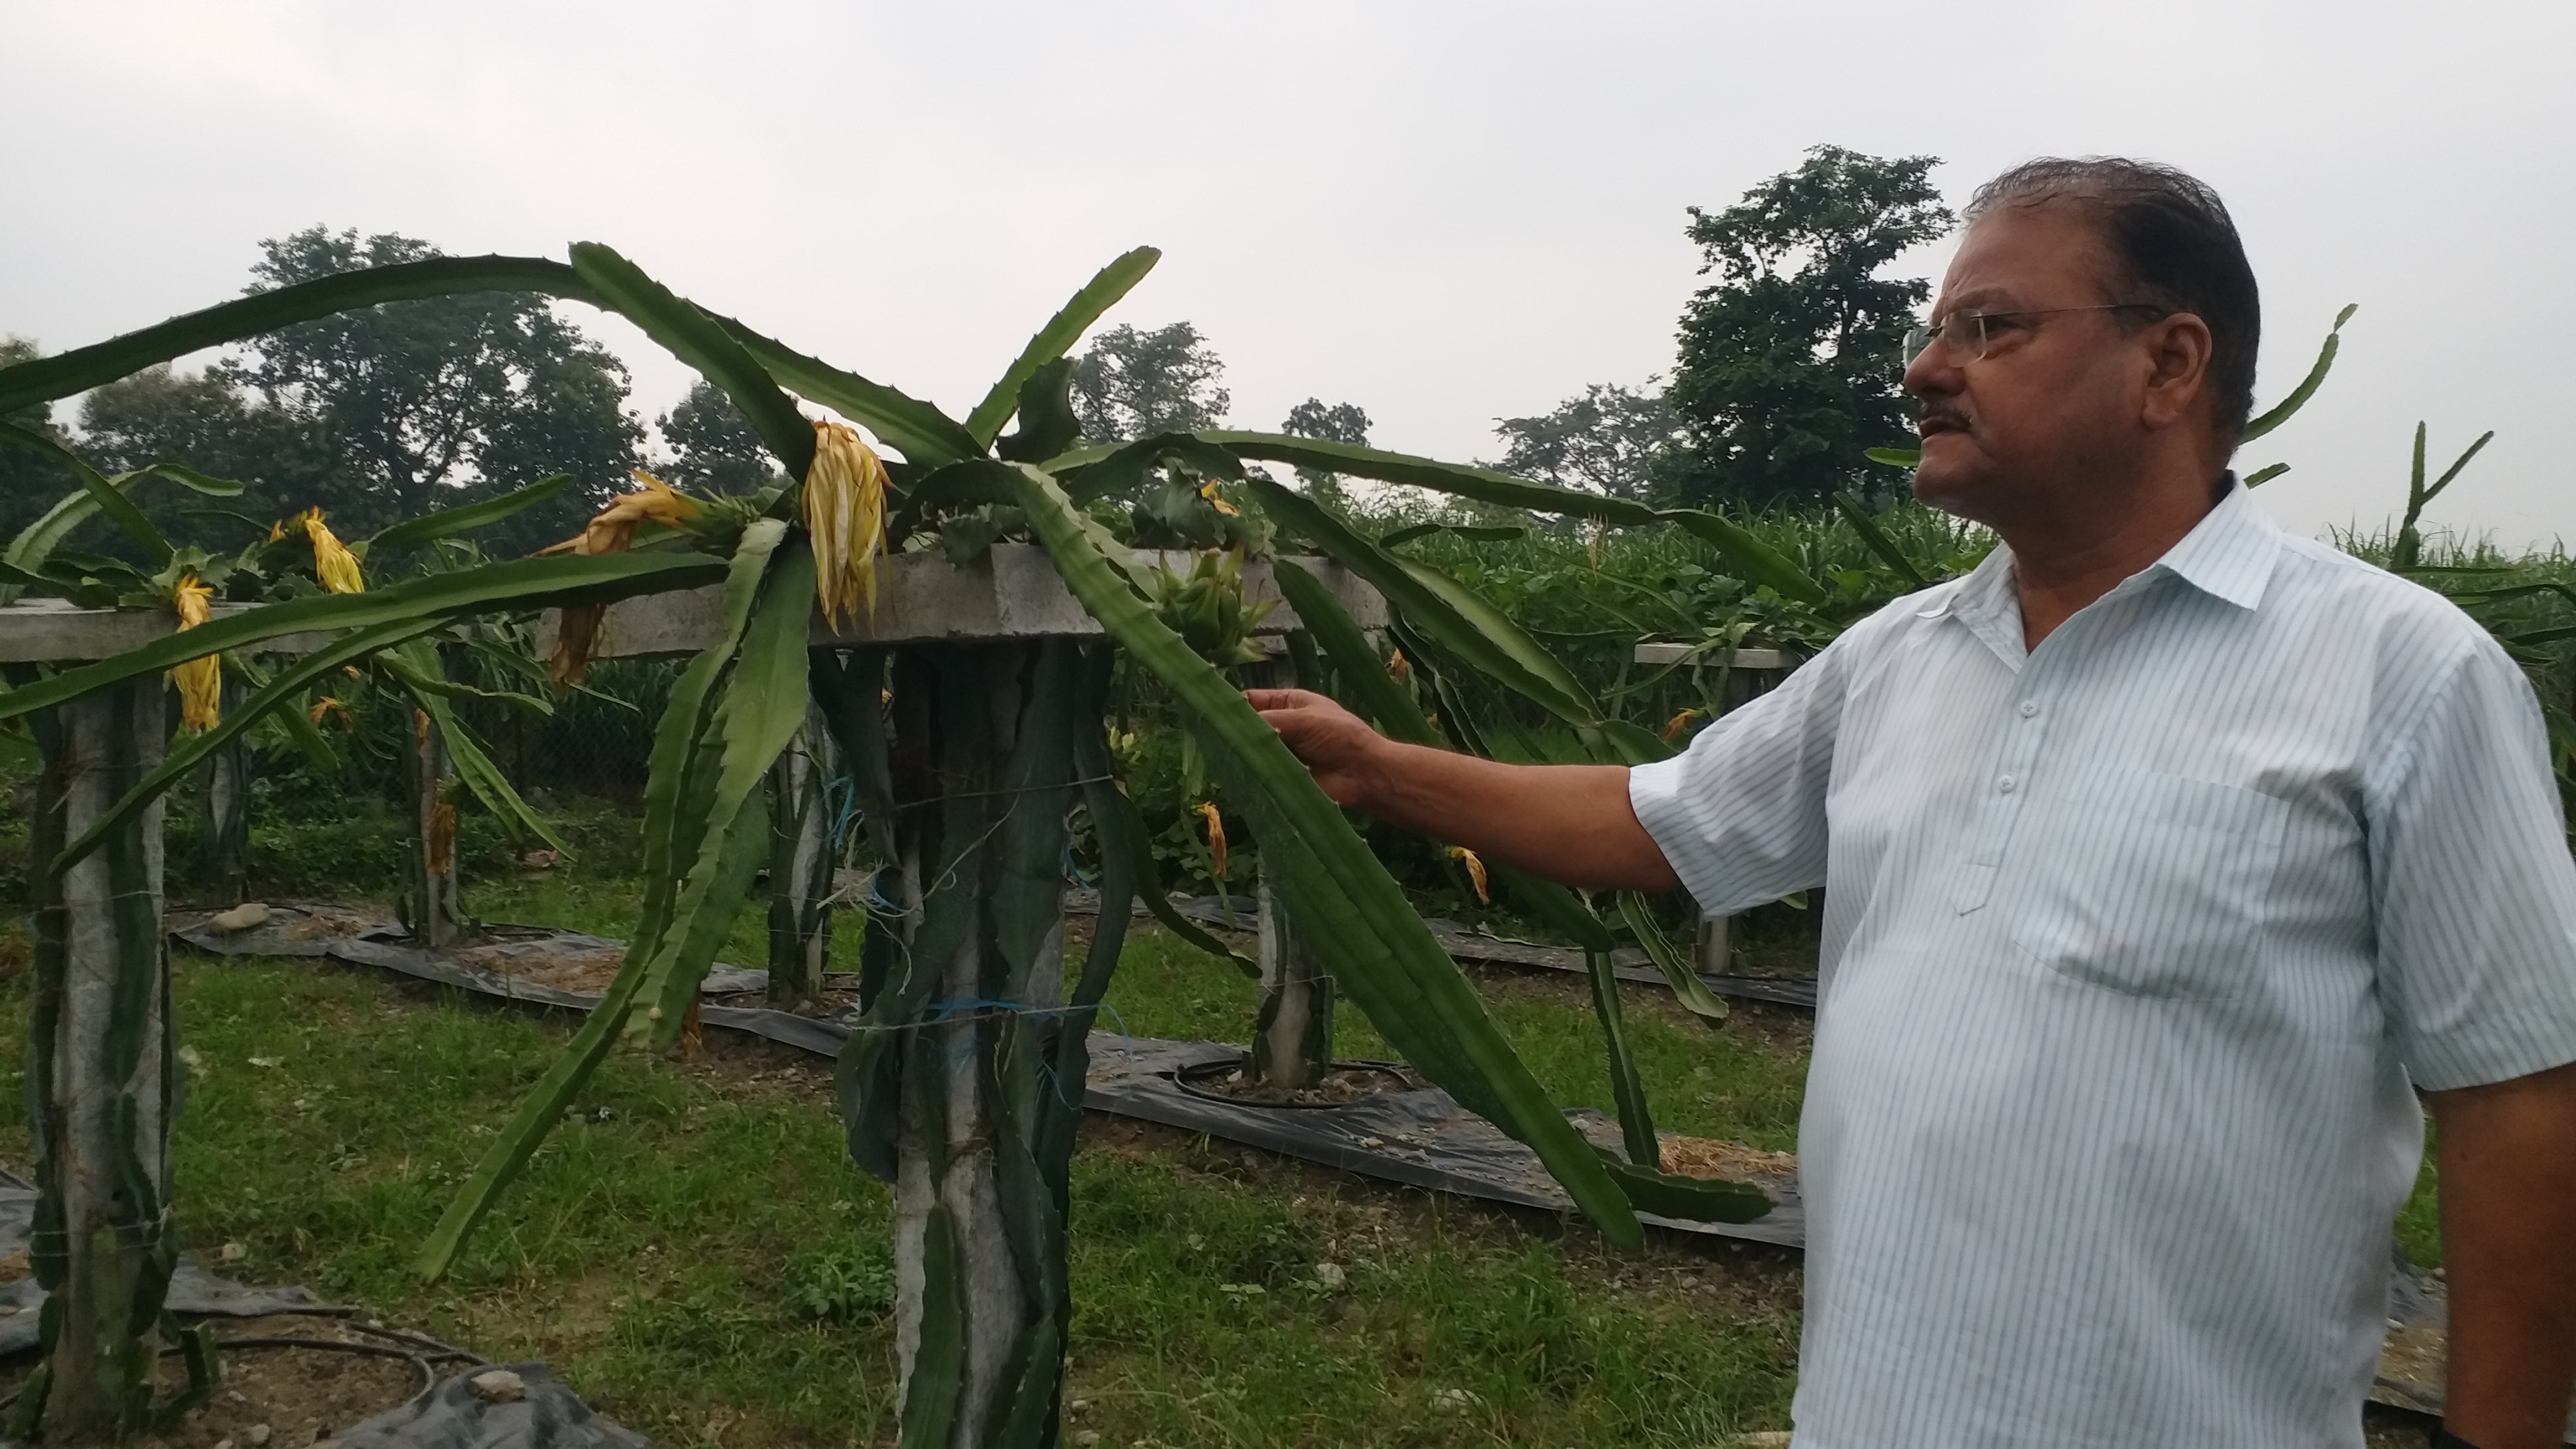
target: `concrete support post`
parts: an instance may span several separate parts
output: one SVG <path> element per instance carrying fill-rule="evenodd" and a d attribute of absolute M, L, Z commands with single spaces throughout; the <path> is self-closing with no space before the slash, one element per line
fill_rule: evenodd
<path fill-rule="evenodd" d="M 1321 1084 L 1329 1070 L 1333 1055 L 1333 1011 L 1336 992 L 1332 978 L 1307 952 L 1294 922 L 1273 888 L 1268 861 L 1261 861 L 1256 886 L 1256 960 L 1260 969 L 1260 1000 L 1253 1043 L 1246 1060 L 1246 1075 L 1257 1084 L 1288 1090 L 1302 1090 Z M 1245 667 L 1249 681 L 1258 687 L 1284 687 L 1294 682 L 1286 659 L 1275 659 Z"/>
<path fill-rule="evenodd" d="M 1246 1073 L 1257 1084 L 1299 1091 L 1321 1084 L 1333 1059 L 1334 982 L 1305 948 L 1303 938 L 1272 887 L 1271 873 L 1265 860 L 1257 884 L 1257 960 L 1260 970 L 1260 1006 Z"/>
<path fill-rule="evenodd" d="M 425 711 L 415 710 L 412 757 L 417 849 L 412 884 L 407 894 L 414 939 L 432 950 L 454 944 L 464 934 L 456 865 L 457 818 L 452 796 L 453 770 L 439 729 Z"/>
<path fill-rule="evenodd" d="M 1732 943 L 1732 916 L 1704 915 L 1700 917 L 1694 953 L 1693 969 L 1700 976 L 1731 975 Z"/>
<path fill-rule="evenodd" d="M 1054 1442 L 1065 1327 L 1063 1237 L 1072 1108 L 1051 1066 L 1063 995 L 1063 857 L 1074 798 L 1073 731 L 1088 726 L 1076 648 L 1050 643 L 903 650 L 894 657 L 891 767 L 896 861 L 903 875 L 899 954 L 867 1026 L 841 1060 L 854 1154 L 873 1171 L 892 1166 L 897 1361 L 903 1443 L 959 1449 Z"/>
<path fill-rule="evenodd" d="M 163 900 L 163 807 L 157 802 L 111 833 L 103 845 L 58 877 L 45 866 L 160 761 L 168 728 L 165 684 L 149 676 L 75 700 L 34 720 L 44 758 L 31 846 L 36 932 L 29 1093 L 39 1191 L 31 1241 L 31 1267 L 50 1296 L 44 1316 L 42 1381 L 30 1380 L 18 1424 L 39 1420 L 46 1439 L 105 1437 L 141 1428 L 155 1381 L 159 1304 L 175 1259 L 167 1207 L 171 1050 L 168 964 L 160 923 Z"/>
<path fill-rule="evenodd" d="M 811 718 L 770 769 L 771 836 L 768 974 L 768 1000 L 772 1006 L 790 1010 L 819 1002 L 823 991 L 832 933 L 830 902 L 835 864 L 830 786 L 837 772 L 829 731 L 818 718 Z"/>

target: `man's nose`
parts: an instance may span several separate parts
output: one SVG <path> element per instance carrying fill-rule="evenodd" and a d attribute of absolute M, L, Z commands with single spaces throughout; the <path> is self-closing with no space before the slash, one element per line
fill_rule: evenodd
<path fill-rule="evenodd" d="M 1945 345 L 1935 339 L 1909 359 L 1901 380 L 1901 388 L 1906 394 L 1917 397 L 1941 397 L 1956 394 L 1961 380 L 1960 371 L 1950 359 Z"/>

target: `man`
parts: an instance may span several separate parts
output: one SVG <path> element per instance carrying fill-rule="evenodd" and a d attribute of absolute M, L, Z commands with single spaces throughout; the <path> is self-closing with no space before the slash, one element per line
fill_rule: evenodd
<path fill-rule="evenodd" d="M 2250 412 L 2259 303 L 2237 233 L 2215 194 L 2182 173 L 2129 161 L 2045 161 L 2019 167 L 1983 188 L 1904 386 L 1922 402 L 1918 498 L 1994 529 L 2002 543 L 1974 573 L 1902 600 L 1851 630 L 1766 697 L 1707 728 L 1682 758 L 1649 767 L 1516 767 L 1389 742 L 1321 696 L 1256 690 L 1253 702 L 1340 802 L 1575 885 L 1688 890 L 1712 913 L 1824 886 L 1820 1006 L 1800 1146 L 1810 1238 L 1796 1441 L 1804 1449 L 2355 1446 L 2383 1326 L 2387 1239 L 2422 1152 L 2421 1089 L 2437 1124 L 2453 1351 L 2446 1441 L 2509 1449 L 2557 1444 L 2576 1367 L 2576 880 L 2530 685 L 2482 630 L 2438 596 L 2271 525 L 2226 468 Z"/>

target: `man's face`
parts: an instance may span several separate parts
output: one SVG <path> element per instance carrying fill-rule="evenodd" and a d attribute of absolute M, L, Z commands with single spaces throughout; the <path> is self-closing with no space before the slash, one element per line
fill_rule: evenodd
<path fill-rule="evenodd" d="M 2097 309 L 1990 322 L 1986 357 L 1973 360 L 1937 341 L 1911 360 L 1902 385 L 1919 400 L 1922 460 L 1912 483 L 1917 498 L 1953 514 L 1998 526 L 2066 502 L 2062 491 L 2102 478 L 2101 466 L 2134 442 L 2146 368 L 2117 325 L 2117 314 Z M 2045 311 L 2123 301 L 2102 294 L 2103 247 L 2093 222 L 2074 207 L 2001 208 L 1972 223 L 1946 274 L 1932 315 Z"/>

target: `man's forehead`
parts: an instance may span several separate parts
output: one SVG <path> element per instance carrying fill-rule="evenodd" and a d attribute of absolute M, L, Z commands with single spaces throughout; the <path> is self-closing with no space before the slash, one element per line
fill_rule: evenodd
<path fill-rule="evenodd" d="M 2028 304 L 2034 292 L 2054 292 L 2070 281 L 2087 284 L 2097 273 L 2099 238 L 2087 219 L 2056 208 L 2016 208 L 1984 215 L 1971 225 L 1945 275 L 1939 299 L 1943 310 Z"/>

